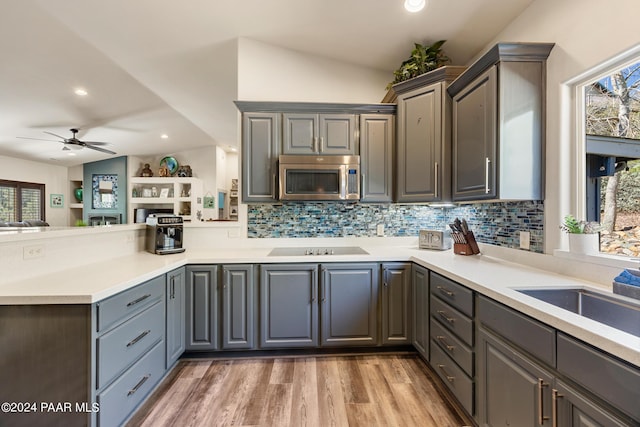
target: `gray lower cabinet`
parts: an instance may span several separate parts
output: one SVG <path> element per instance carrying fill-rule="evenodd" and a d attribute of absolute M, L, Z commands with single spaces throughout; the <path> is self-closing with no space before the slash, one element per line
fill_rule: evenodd
<path fill-rule="evenodd" d="M 280 152 L 281 135 L 280 122 L 281 113 L 265 112 L 245 112 L 242 116 L 242 198 L 243 202 L 273 202 L 277 200 L 277 163 Z"/>
<path fill-rule="evenodd" d="M 412 319 L 411 305 L 409 304 L 411 292 L 411 263 L 384 263 L 382 266 L 382 287 L 381 296 L 382 312 L 382 345 L 398 345 L 411 344 L 412 340 L 412 333 L 411 329 Z"/>
<path fill-rule="evenodd" d="M 129 417 L 164 376 L 166 363 L 165 326 L 165 310 L 166 276 L 162 275 L 97 303 L 96 307 L 95 362 L 95 401 L 99 406 L 95 421 L 99 426 L 120 425 Z"/>
<path fill-rule="evenodd" d="M 393 195 L 393 157 L 395 124 L 395 116 L 390 114 L 361 114 L 360 119 L 360 139 L 361 173 L 361 202 L 391 202 Z"/>
<path fill-rule="evenodd" d="M 337 264 L 321 264 L 320 302 L 321 306 L 321 342 L 322 346 L 356 346 L 377 345 L 378 339 L 378 325 L 377 321 L 379 286 L 379 264 L 375 263 L 335 263 Z"/>
<path fill-rule="evenodd" d="M 353 155 L 358 154 L 357 145 L 357 116 L 353 114 L 339 114 L 289 113 L 283 113 L 283 154 L 293 155 L 318 154 L 345 155 Z"/>
<path fill-rule="evenodd" d="M 188 265 L 186 269 L 186 288 L 185 292 L 186 312 L 186 337 L 185 350 L 191 351 L 198 350 L 219 350 L 218 327 L 218 265 Z"/>
<path fill-rule="evenodd" d="M 424 358 L 429 360 L 429 325 L 430 321 L 429 312 L 429 271 L 425 268 L 415 264 L 412 267 L 412 301 L 413 305 L 412 309 L 413 317 L 413 345 Z"/>
<path fill-rule="evenodd" d="M 185 350 L 185 276 L 186 274 L 185 267 L 181 267 L 166 274 L 166 369 L 170 368 L 179 358 Z"/>
<path fill-rule="evenodd" d="M 240 264 L 238 265 L 222 265 L 222 311 L 221 315 L 222 335 L 222 349 L 228 349 L 245 350 L 252 349 L 256 346 L 257 296 L 256 266 Z"/>
<path fill-rule="evenodd" d="M 481 328 L 479 332 L 479 342 L 477 347 L 479 366 L 479 380 L 478 384 L 479 416 L 480 425 L 496 427 L 501 426 L 537 427 L 551 424 L 546 421 L 551 419 L 551 389 L 553 381 L 552 373 L 495 337 L 485 330 Z"/>
<path fill-rule="evenodd" d="M 319 345 L 318 330 L 318 264 L 273 264 L 260 266 L 260 347 L 265 348 L 315 347 Z"/>
<path fill-rule="evenodd" d="M 640 426 L 640 410 L 637 403 L 640 399 L 640 370 L 501 304 L 480 295 L 477 306 L 478 329 L 477 360 L 478 382 L 477 388 L 478 421 L 481 426 L 539 426 L 576 427 Z"/>
<path fill-rule="evenodd" d="M 429 302 L 430 316 L 430 362 L 436 372 L 470 415 L 475 415 L 475 378 L 474 361 L 475 338 L 474 315 L 474 296 L 473 291 L 435 272 L 430 272 L 429 279 L 430 298 Z"/>

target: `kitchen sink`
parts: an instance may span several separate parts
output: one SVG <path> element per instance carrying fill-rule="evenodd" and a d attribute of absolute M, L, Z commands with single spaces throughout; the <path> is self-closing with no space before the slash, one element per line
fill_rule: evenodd
<path fill-rule="evenodd" d="M 306 256 L 329 255 L 366 255 L 369 253 L 360 247 L 354 247 L 292 247 L 274 248 L 267 256 Z"/>
<path fill-rule="evenodd" d="M 631 334 L 640 337 L 640 302 L 636 303 L 628 298 L 605 294 L 581 288 L 558 288 L 554 289 L 513 289 L 544 302 L 572 312 Z"/>

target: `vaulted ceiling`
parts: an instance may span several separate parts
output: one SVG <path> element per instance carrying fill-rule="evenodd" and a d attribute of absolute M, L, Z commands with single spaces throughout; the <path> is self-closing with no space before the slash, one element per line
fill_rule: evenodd
<path fill-rule="evenodd" d="M 56 139 L 44 131 L 70 138 L 69 128 L 80 128 L 79 139 L 110 142 L 107 148 L 121 155 L 157 155 L 213 145 L 227 147 L 237 145 L 236 109 L 231 96 L 216 96 L 215 86 L 228 87 L 236 82 L 210 79 L 215 62 L 229 60 L 218 47 L 235 41 L 240 37 L 343 62 L 389 72 L 390 80 L 394 69 L 406 58 L 414 42 L 431 42 L 446 38 L 446 52 L 454 64 L 466 64 L 534 0 L 430 0 L 426 10 L 411 15 L 402 8 L 402 0 L 118 0 L 12 0 L 0 2 L 0 155 L 68 166 L 108 158 L 108 154 L 86 149 L 80 150 L 72 157 L 56 142 L 21 139 L 16 137 Z M 81 98 L 72 92 L 77 87 L 84 87 L 90 94 Z M 169 135 L 169 139 L 159 139 L 162 133 Z"/>

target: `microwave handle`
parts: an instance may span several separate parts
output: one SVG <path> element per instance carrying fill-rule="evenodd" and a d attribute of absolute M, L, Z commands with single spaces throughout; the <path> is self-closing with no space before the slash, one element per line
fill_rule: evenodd
<path fill-rule="evenodd" d="M 274 185 L 273 184 L 271 195 L 273 199 L 276 199 L 276 195 L 278 191 L 279 185 L 279 183 L 277 179 L 277 175 L 276 173 L 272 173 L 272 182 Z"/>

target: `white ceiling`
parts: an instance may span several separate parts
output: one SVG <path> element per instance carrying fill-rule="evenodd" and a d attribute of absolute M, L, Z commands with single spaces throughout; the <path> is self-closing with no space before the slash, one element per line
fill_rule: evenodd
<path fill-rule="evenodd" d="M 15 137 L 49 138 L 43 130 L 69 137 L 71 127 L 80 128 L 79 139 L 110 142 L 106 147 L 120 155 L 162 155 L 212 145 L 235 146 L 237 142 L 234 99 L 220 99 L 214 86 L 228 87 L 236 81 L 211 81 L 209 70 L 225 58 L 215 55 L 215 61 L 206 58 L 218 53 L 217 48 L 241 37 L 366 67 L 392 72 L 407 57 L 414 42 L 432 42 L 446 38 L 445 50 L 454 65 L 466 64 L 534 0 L 431 0 L 427 8 L 418 14 L 409 14 L 402 9 L 402 0 L 103 0 L 8 0 L 0 3 L 0 155 L 68 166 L 104 159 L 111 156 L 84 148 L 71 158 L 59 143 L 21 139 Z M 84 87 L 90 94 L 82 99 L 72 92 L 77 87 Z M 162 132 L 171 136 L 166 140 L 159 139 Z"/>

